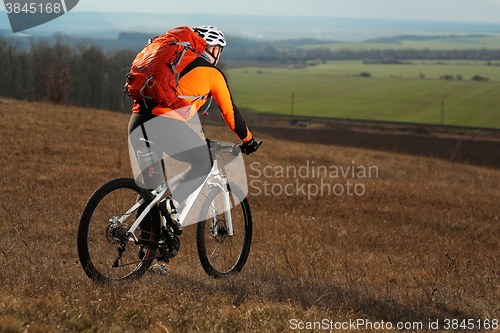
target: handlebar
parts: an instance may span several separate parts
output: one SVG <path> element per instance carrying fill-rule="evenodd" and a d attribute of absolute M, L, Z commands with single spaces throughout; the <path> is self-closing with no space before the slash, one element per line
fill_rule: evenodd
<path fill-rule="evenodd" d="M 237 156 L 240 152 L 240 145 L 235 143 L 231 145 L 227 145 L 219 144 L 217 141 L 206 138 L 206 141 L 209 149 L 214 153 L 215 153 L 227 150 L 234 156 Z"/>
<path fill-rule="evenodd" d="M 221 151 L 227 150 L 231 150 L 228 152 L 230 153 L 234 156 L 238 156 L 241 150 L 241 144 L 233 143 L 235 144 L 229 145 L 224 145 L 220 144 L 216 141 L 206 138 L 206 140 L 208 147 L 213 153 L 217 153 Z M 263 142 L 259 141 L 260 142 L 256 142 L 256 146 L 254 150 L 252 151 L 255 151 L 261 146 Z"/>

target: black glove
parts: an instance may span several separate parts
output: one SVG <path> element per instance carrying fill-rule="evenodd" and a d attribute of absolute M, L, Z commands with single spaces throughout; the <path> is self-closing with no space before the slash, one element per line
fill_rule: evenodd
<path fill-rule="evenodd" d="M 243 142 L 240 146 L 241 152 L 247 155 L 248 155 L 254 152 L 259 148 L 262 143 L 262 141 L 256 142 L 252 137 L 252 139 L 246 142 Z"/>

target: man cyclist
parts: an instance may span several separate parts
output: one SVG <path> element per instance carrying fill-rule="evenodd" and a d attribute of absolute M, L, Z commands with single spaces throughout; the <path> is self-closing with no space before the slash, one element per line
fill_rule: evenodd
<path fill-rule="evenodd" d="M 205 141 L 185 123 L 207 102 L 209 96 L 213 96 L 221 111 L 223 118 L 228 126 L 239 138 L 243 142 L 240 146 L 242 152 L 248 155 L 256 151 L 261 143 L 256 142 L 239 111 L 233 102 L 225 76 L 216 66 L 226 42 L 222 32 L 213 26 L 202 26 L 192 29 L 206 41 L 206 50 L 202 55 L 194 60 L 180 73 L 177 94 L 180 98 L 184 98 L 191 105 L 186 112 L 185 108 L 182 112 L 150 102 L 136 101 L 133 107 L 133 111 L 128 128 L 132 146 L 134 145 L 132 134 L 136 128 L 148 122 L 153 121 L 156 127 L 162 130 L 154 134 L 159 137 L 158 142 L 169 143 L 162 147 L 157 155 L 162 156 L 163 151 L 175 160 L 189 163 L 190 167 L 169 198 L 163 202 L 176 225 L 174 231 L 179 235 L 182 229 L 178 219 L 183 201 L 203 183 L 212 167 L 208 149 Z M 147 139 L 156 143 L 157 139 Z"/>

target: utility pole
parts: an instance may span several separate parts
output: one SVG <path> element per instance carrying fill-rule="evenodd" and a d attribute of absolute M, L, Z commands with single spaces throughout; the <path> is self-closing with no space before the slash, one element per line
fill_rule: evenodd
<path fill-rule="evenodd" d="M 441 103 L 441 125 L 445 124 L 444 123 L 444 100 L 442 100 Z"/>
<path fill-rule="evenodd" d="M 294 111 L 294 94 L 292 91 L 291 104 L 291 114 L 293 117 Z"/>

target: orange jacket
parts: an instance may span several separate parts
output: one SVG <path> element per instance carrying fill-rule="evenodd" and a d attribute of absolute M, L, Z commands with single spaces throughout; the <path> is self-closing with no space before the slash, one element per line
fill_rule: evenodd
<path fill-rule="evenodd" d="M 190 107 L 174 110 L 159 105 L 152 109 L 151 113 L 156 115 L 163 116 L 185 121 L 193 117 L 203 104 L 207 101 L 209 94 L 211 94 L 220 108 L 223 118 L 228 126 L 241 140 L 245 142 L 252 139 L 252 135 L 238 109 L 234 104 L 224 74 L 216 67 L 202 57 L 193 60 L 180 74 L 179 85 L 177 91 L 177 95 L 189 101 Z M 142 110 L 141 104 L 135 103 L 133 108 L 133 112 L 138 112 Z"/>

